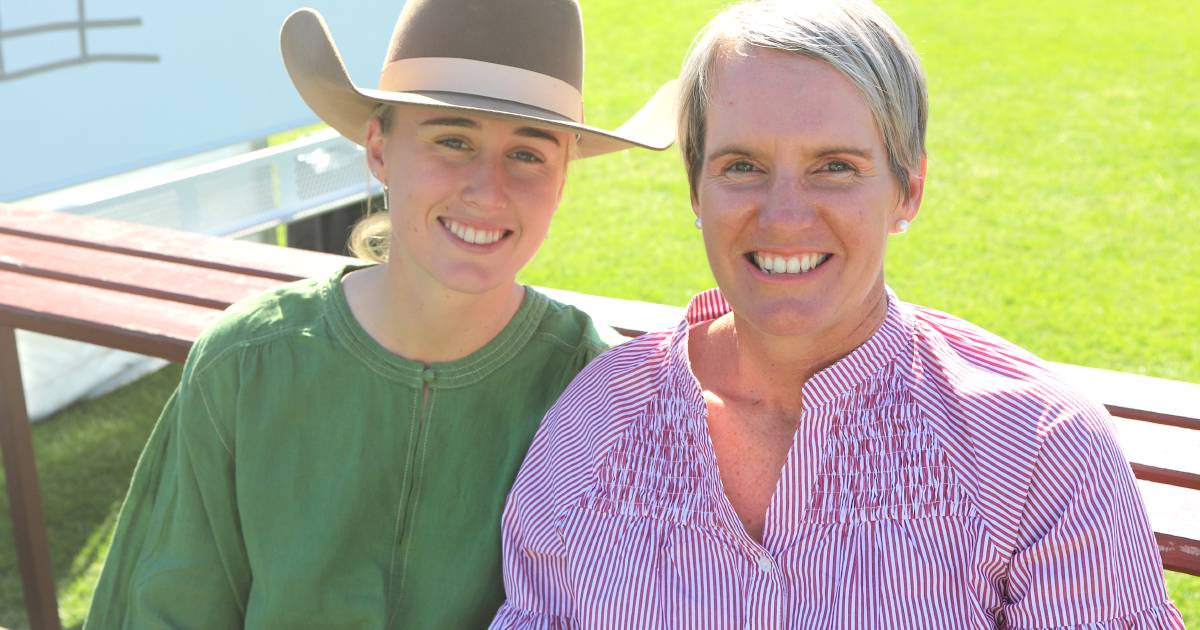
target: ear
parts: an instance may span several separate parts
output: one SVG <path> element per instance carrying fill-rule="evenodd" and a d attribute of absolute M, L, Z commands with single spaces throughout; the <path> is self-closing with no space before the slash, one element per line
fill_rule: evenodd
<path fill-rule="evenodd" d="M 902 200 L 897 207 L 897 213 L 892 222 L 904 219 L 911 223 L 917 216 L 923 196 L 924 186 L 927 168 L 927 156 L 923 156 L 917 170 L 909 174 L 908 181 L 909 194 L 907 198 Z"/>
<path fill-rule="evenodd" d="M 371 117 L 368 122 L 365 147 L 367 158 L 368 167 L 375 178 L 386 186 L 387 185 L 385 157 L 386 139 L 380 122 L 376 117 Z"/>

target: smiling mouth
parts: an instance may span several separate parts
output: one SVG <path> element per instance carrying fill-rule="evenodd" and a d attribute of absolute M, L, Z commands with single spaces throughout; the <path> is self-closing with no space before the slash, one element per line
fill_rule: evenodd
<path fill-rule="evenodd" d="M 440 224 L 461 240 L 469 244 L 484 245 L 493 244 L 512 234 L 512 230 L 502 229 L 483 229 L 470 226 L 446 217 L 437 218 Z"/>
<path fill-rule="evenodd" d="M 832 256 L 827 253 L 812 253 L 790 256 L 784 256 L 762 252 L 752 252 L 745 255 L 747 260 L 754 264 L 758 269 L 770 275 L 781 274 L 802 274 L 807 273 L 819 267 Z"/>

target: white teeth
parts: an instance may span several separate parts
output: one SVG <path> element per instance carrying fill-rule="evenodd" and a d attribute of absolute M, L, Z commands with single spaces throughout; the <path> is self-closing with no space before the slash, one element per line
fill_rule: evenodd
<path fill-rule="evenodd" d="M 442 218 L 443 224 L 453 233 L 465 242 L 476 244 L 490 244 L 498 241 L 504 236 L 504 230 L 485 230 L 467 226 L 450 219 Z"/>
<path fill-rule="evenodd" d="M 828 258 L 829 254 L 807 254 L 789 257 L 785 258 L 781 256 L 756 252 L 751 255 L 755 263 L 762 271 L 772 274 L 786 273 L 791 274 L 805 273 L 814 269 Z"/>

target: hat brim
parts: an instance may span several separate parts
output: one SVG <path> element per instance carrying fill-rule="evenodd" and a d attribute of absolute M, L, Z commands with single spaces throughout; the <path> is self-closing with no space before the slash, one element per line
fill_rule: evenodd
<path fill-rule="evenodd" d="M 321 119 L 351 141 L 363 146 L 369 117 L 380 103 L 434 107 L 528 121 L 540 126 L 578 134 L 579 140 L 576 157 L 589 157 L 636 147 L 659 150 L 669 147 L 674 142 L 676 91 L 675 80 L 664 84 L 638 112 L 616 130 L 611 131 L 582 124 L 553 112 L 518 102 L 455 92 L 398 92 L 359 88 L 352 82 L 324 20 L 314 9 L 300 9 L 288 16 L 283 25 L 280 38 L 283 61 L 292 81 L 303 100 Z"/>

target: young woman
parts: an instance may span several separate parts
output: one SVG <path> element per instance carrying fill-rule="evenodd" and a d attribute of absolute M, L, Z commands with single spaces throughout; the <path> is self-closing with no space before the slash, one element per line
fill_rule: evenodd
<path fill-rule="evenodd" d="M 319 14 L 298 10 L 282 26 L 282 55 L 298 91 L 322 119 L 365 148 L 370 171 L 384 184 L 390 213 L 355 230 L 356 250 L 379 264 L 350 267 L 328 278 L 296 283 L 234 307 L 194 347 L 181 380 L 138 464 L 88 620 L 89 628 L 290 628 L 481 628 L 503 601 L 498 522 L 504 499 L 541 417 L 574 375 L 604 347 L 586 315 L 517 284 L 514 277 L 539 249 L 561 196 L 569 160 L 638 145 L 661 149 L 671 140 L 670 103 L 656 98 L 640 116 L 645 126 L 610 132 L 582 125 L 582 37 L 578 5 L 573 0 L 533 0 L 489 2 L 408 0 L 396 27 L 377 91 L 353 86 Z"/>

